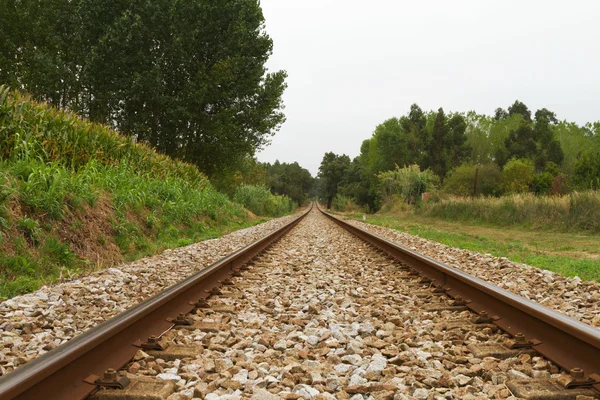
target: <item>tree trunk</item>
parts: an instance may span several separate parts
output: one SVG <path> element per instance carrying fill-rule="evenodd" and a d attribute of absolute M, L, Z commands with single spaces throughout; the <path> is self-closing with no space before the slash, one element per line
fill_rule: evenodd
<path fill-rule="evenodd" d="M 331 209 L 331 205 L 332 203 L 333 197 L 328 197 L 327 200 L 327 208 L 328 210 Z"/>

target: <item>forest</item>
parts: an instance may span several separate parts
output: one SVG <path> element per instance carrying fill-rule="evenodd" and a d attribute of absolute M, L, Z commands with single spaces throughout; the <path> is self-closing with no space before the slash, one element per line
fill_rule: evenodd
<path fill-rule="evenodd" d="M 565 120 L 559 120 L 555 113 L 545 108 L 533 112 L 522 102 L 517 100 L 505 109 L 497 108 L 492 116 L 471 111 L 466 113 L 446 113 L 441 107 L 436 111 L 424 111 L 414 103 L 407 114 L 391 118 L 376 126 L 372 136 L 362 142 L 359 155 L 352 160 L 346 155 L 329 152 L 324 155 L 319 171 L 318 179 L 319 195 L 327 201 L 328 208 L 336 203 L 340 209 L 349 202 L 370 211 L 376 211 L 386 202 L 397 200 L 413 204 L 421 200 L 423 193 L 429 192 L 435 198 L 446 195 L 463 196 L 496 196 L 529 192 L 539 195 L 561 195 L 576 191 L 600 188 L 600 122 L 588 123 L 582 126 Z"/>

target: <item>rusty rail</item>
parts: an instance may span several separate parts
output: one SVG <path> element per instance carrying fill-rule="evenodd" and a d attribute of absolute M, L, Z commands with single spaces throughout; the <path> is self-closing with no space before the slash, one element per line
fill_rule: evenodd
<path fill-rule="evenodd" d="M 435 285 L 441 285 L 452 298 L 463 297 L 468 308 L 477 313 L 484 311 L 495 319 L 493 323 L 512 336 L 522 332 L 534 344 L 532 348 L 567 371 L 579 368 L 597 381 L 600 374 L 600 330 L 503 289 L 487 282 L 374 234 L 370 233 L 319 209 L 322 213 L 346 230 L 383 251 L 417 271 L 421 276 L 429 278 Z M 600 390 L 600 385 L 596 384 L 595 389 Z"/>
<path fill-rule="evenodd" d="M 166 319 L 192 311 L 196 301 L 208 297 L 210 289 L 220 286 L 221 281 L 231 276 L 233 272 L 252 259 L 285 234 L 312 210 L 312 203 L 310 208 L 285 226 L 218 261 L 195 274 L 120 314 L 74 338 L 65 344 L 39 357 L 27 364 L 0 378 L 0 400 L 11 399 L 83 399 L 94 390 L 95 386 L 84 381 L 89 375 L 100 375 L 109 368 L 119 369 L 132 359 L 138 349 L 133 344 L 137 341 L 144 340 L 153 335 L 158 336 L 174 325 Z"/>

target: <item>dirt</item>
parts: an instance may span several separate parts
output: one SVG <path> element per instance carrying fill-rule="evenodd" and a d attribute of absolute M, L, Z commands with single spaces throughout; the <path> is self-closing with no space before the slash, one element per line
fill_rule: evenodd
<path fill-rule="evenodd" d="M 123 261 L 123 257 L 114 239 L 115 234 L 111 222 L 114 216 L 113 204 L 103 195 L 92 208 L 86 205 L 83 209 L 67 213 L 62 221 L 55 222 L 51 233 L 59 237 L 61 241 L 68 244 L 74 254 L 81 258 L 89 260 L 93 266 L 102 265 L 106 267 L 115 265 Z"/>

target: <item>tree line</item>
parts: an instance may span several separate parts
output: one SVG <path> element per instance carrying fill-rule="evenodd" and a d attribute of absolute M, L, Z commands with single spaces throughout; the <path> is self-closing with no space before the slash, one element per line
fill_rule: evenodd
<path fill-rule="evenodd" d="M 318 195 L 327 200 L 328 208 L 337 196 L 351 199 L 359 205 L 376 211 L 385 199 L 400 190 L 399 180 L 411 181 L 407 202 L 415 201 L 414 191 L 420 192 L 439 188 L 443 192 L 462 196 L 477 195 L 494 195 L 530 191 L 539 194 L 562 194 L 573 190 L 600 189 L 600 122 L 590 123 L 580 126 L 574 123 L 558 120 L 555 113 L 545 108 L 536 111 L 533 115 L 525 104 L 517 100 L 506 109 L 497 108 L 493 116 L 478 114 L 472 111 L 465 113 L 446 113 L 441 107 L 436 111 L 424 111 L 414 103 L 406 115 L 391 118 L 378 125 L 370 138 L 362 142 L 359 155 L 352 160 L 347 156 L 329 152 L 324 155 L 318 174 Z"/>
<path fill-rule="evenodd" d="M 166 154 L 195 164 L 212 178 L 232 173 L 259 149 L 266 145 L 285 119 L 281 97 L 285 87 L 286 71 L 267 72 L 265 64 L 272 51 L 272 41 L 265 31 L 265 22 L 259 2 L 252 0 L 159 1 L 153 0 L 118 0 L 112 1 L 70 0 L 3 0 L 0 14 L 0 83 L 26 92 L 57 107 L 68 108 L 93 121 L 109 125 Z"/>

